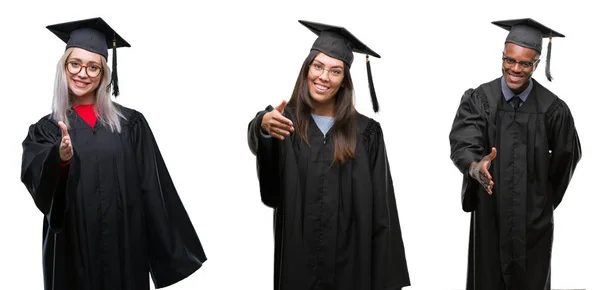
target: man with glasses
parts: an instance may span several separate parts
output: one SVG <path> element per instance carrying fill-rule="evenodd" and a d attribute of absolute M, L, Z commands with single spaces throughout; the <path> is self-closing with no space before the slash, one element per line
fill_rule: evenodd
<path fill-rule="evenodd" d="M 550 271 L 553 234 L 553 212 L 562 200 L 581 155 L 581 148 L 573 117 L 566 103 L 531 77 L 539 64 L 543 38 L 550 38 L 546 62 L 546 76 L 551 81 L 549 66 L 552 37 L 565 37 L 530 18 L 493 22 L 493 24 L 510 31 L 506 39 L 502 57 L 502 77 L 465 92 L 457 111 L 449 137 L 451 148 L 451 159 L 463 175 L 462 198 L 463 211 L 471 212 L 467 289 L 518 289 L 522 290 L 539 289 L 550 289 Z"/>

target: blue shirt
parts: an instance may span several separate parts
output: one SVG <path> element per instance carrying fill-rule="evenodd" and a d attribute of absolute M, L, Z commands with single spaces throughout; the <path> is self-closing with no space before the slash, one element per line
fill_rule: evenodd
<path fill-rule="evenodd" d="M 316 124 L 319 128 L 325 137 L 326 134 L 332 127 L 334 125 L 335 119 L 334 117 L 326 116 L 321 116 L 313 114 L 311 114 Z"/>
<path fill-rule="evenodd" d="M 503 94 L 506 101 L 510 101 L 516 94 L 509 88 L 504 77 L 505 76 L 502 76 L 501 81 L 502 94 Z M 526 101 L 533 88 L 533 79 L 532 81 L 530 78 L 528 87 L 522 92 L 517 96 L 521 98 L 521 99 L 523 103 Z"/>

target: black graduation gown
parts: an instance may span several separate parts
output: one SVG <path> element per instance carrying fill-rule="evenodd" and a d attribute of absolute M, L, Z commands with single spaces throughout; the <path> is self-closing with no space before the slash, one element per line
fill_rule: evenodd
<path fill-rule="evenodd" d="M 83 290 L 150 290 L 148 273 L 150 272 L 156 288 L 166 287 L 185 278 L 197 270 L 206 259 L 203 249 L 185 209 L 175 189 L 150 128 L 143 115 L 136 111 L 118 105 L 126 119 L 122 123 L 122 133 L 113 133 L 99 121 L 93 129 L 73 110 L 69 111 L 68 119 L 70 123 L 69 133 L 74 151 L 67 174 L 61 177 L 59 151 L 62 131 L 56 122 L 47 116 L 30 126 L 28 135 L 23 142 L 23 153 L 21 179 L 31 194 L 39 210 L 44 214 L 43 229 L 43 262 L 45 289 L 68 290 L 72 289 Z"/>
<path fill-rule="evenodd" d="M 342 165 L 333 163 L 333 142 L 329 133 L 324 137 L 312 118 L 308 127 L 309 146 L 294 132 L 283 141 L 260 137 L 260 124 L 264 114 L 273 109 L 270 105 L 266 111 L 260 112 L 248 125 L 248 140 L 251 151 L 257 156 L 257 168 L 262 201 L 268 206 L 274 208 L 275 248 L 274 289 L 295 290 L 321 289 L 366 290 L 400 289 L 410 284 L 393 186 L 381 128 L 378 122 L 358 114 L 360 129 L 355 159 L 348 160 Z M 288 106 L 283 114 L 296 124 Z"/>
<path fill-rule="evenodd" d="M 487 290 L 504 289 L 534 290 L 550 289 L 551 252 L 553 236 L 553 212 L 561 202 L 576 166 L 581 157 L 581 149 L 573 118 L 567 104 L 534 80 L 533 89 L 528 98 L 516 113 L 502 95 L 500 78 L 474 89 L 467 90 L 463 96 L 450 133 L 451 159 L 463 174 L 462 199 L 463 210 L 471 214 L 467 289 Z M 490 173 L 494 182 L 493 194 L 489 195 L 479 183 L 468 176 L 468 169 L 472 161 L 478 161 L 491 152 L 492 147 L 497 148 L 497 155 L 490 168 Z"/>

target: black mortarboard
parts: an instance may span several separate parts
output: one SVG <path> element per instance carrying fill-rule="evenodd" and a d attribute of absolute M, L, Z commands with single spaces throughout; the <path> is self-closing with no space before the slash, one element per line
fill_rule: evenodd
<path fill-rule="evenodd" d="M 565 37 L 564 35 L 549 28 L 530 18 L 520 19 L 497 21 L 491 22 L 494 24 L 509 31 L 510 31 L 506 39 L 505 43 L 513 43 L 520 46 L 536 50 L 540 55 L 542 51 L 542 38 L 549 38 L 547 55 L 546 60 L 546 75 L 549 81 L 553 81 L 550 72 L 550 64 L 552 41 L 552 37 Z"/>
<path fill-rule="evenodd" d="M 117 59 L 116 48 L 123 47 L 130 47 L 130 44 L 121 37 L 101 18 L 93 18 L 51 25 L 46 27 L 67 44 L 66 49 L 73 47 L 81 48 L 101 55 L 108 61 L 108 48 L 113 48 L 111 85 L 106 89 L 109 90 L 112 84 L 113 89 L 113 95 L 118 97 L 119 93 L 117 70 Z"/>
<path fill-rule="evenodd" d="M 369 59 L 369 55 L 379 58 L 381 56 L 369 48 L 347 30 L 345 28 L 324 24 L 301 20 L 299 22 L 313 32 L 318 35 L 318 37 L 313 44 L 311 50 L 317 50 L 331 57 L 341 60 L 350 68 L 354 58 L 353 52 L 362 53 L 366 55 L 367 67 L 367 72 L 372 104 L 375 112 L 378 112 L 379 106 L 376 96 L 373 83 L 371 69 Z"/>

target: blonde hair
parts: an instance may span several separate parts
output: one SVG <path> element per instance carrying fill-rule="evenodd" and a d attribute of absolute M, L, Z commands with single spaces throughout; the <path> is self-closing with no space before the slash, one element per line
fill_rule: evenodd
<path fill-rule="evenodd" d="M 103 56 L 101 59 L 103 71 L 102 74 L 102 79 L 95 93 L 95 111 L 99 121 L 110 128 L 111 132 L 121 132 L 121 122 L 120 118 L 125 118 L 110 97 L 110 93 L 111 73 L 106 60 Z M 58 62 L 55 79 L 53 100 L 51 117 L 55 120 L 64 122 L 69 128 L 67 114 L 73 105 L 73 99 L 69 90 L 66 70 L 65 65 L 74 48 L 68 48 Z"/>

